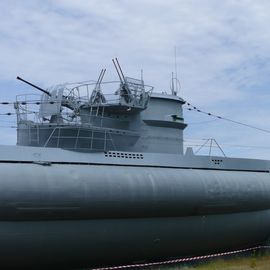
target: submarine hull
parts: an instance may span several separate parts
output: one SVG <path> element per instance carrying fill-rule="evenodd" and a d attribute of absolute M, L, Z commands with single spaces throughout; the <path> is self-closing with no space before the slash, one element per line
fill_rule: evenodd
<path fill-rule="evenodd" d="M 173 257 L 190 256 L 253 246 L 265 242 L 269 236 L 270 218 L 270 182 L 269 173 L 259 172 L 232 171 L 149 167 L 139 167 L 114 165 L 50 164 L 17 163 L 14 170 L 14 163 L 0 163 L 0 266 L 11 267 L 88 267 L 114 265 L 143 261 L 165 260 Z"/>
<path fill-rule="evenodd" d="M 68 268 L 89 267 L 124 264 L 133 262 L 152 261 L 184 256 L 190 256 L 247 247 L 258 244 L 266 240 L 269 234 L 270 218 L 270 210 L 263 211 L 220 215 L 162 218 L 118 219 L 48 221 L 0 222 L 0 249 L 1 255 L 0 266 L 12 268 L 22 267 L 27 268 L 63 267 Z"/>

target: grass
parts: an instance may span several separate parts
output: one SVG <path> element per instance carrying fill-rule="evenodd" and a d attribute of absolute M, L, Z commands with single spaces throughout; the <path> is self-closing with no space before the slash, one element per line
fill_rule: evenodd
<path fill-rule="evenodd" d="M 270 252 L 262 254 L 253 254 L 247 257 L 233 257 L 225 259 L 213 259 L 206 262 L 202 262 L 192 266 L 190 265 L 179 265 L 159 267 L 153 267 L 152 270 L 270 270 Z"/>

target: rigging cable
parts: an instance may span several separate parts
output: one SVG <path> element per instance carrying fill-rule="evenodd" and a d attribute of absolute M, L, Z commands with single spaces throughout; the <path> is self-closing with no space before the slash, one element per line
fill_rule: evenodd
<path fill-rule="evenodd" d="M 223 120 L 240 125 L 254 129 L 258 130 L 263 132 L 270 133 L 270 130 L 265 129 L 252 125 L 248 124 L 238 121 L 228 118 L 224 117 L 199 109 L 195 106 L 188 102 L 186 102 L 186 104 L 188 107 L 189 108 L 184 108 L 189 111 L 193 111 L 210 116 L 218 119 Z"/>
<path fill-rule="evenodd" d="M 270 133 L 270 130 L 265 129 L 252 125 L 238 121 L 232 119 L 217 115 L 213 113 L 207 112 L 198 108 L 199 107 L 194 106 L 189 102 L 185 101 L 187 102 L 185 103 L 188 107 L 189 108 L 184 108 L 189 111 L 193 111 L 209 116 L 214 117 L 214 118 L 230 122 L 236 124 L 244 126 L 250 128 L 258 130 L 263 132 Z M 49 104 L 56 104 L 60 102 L 56 101 L 46 101 L 48 102 L 40 101 L 33 100 L 31 101 L 20 101 L 16 102 L 16 104 L 25 105 L 30 104 L 34 105 Z M 14 102 L 2 101 L 4 102 L 0 102 L 0 105 L 14 105 Z M 0 114 L 1 115 L 13 115 L 17 113 L 13 113 L 7 112 L 9 113 Z"/>

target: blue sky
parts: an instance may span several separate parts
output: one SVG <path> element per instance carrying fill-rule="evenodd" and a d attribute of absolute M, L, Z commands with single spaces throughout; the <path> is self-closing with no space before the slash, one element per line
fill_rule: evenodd
<path fill-rule="evenodd" d="M 112 57 L 118 57 L 126 74 L 132 77 L 139 77 L 142 68 L 146 83 L 154 86 L 156 92 L 169 91 L 170 75 L 174 68 L 174 46 L 177 48 L 178 73 L 182 88 L 179 95 L 204 110 L 266 129 L 270 129 L 270 83 L 270 1 L 230 0 L 226 1 L 206 0 L 144 0 L 130 1 L 126 0 L 90 1 L 83 0 L 33 1 L 28 0 L 22 1 L 0 1 L 0 101 L 13 100 L 18 93 L 36 93 L 32 89 L 15 80 L 17 74 L 45 88 L 57 83 L 96 79 L 101 68 L 106 67 L 108 71 L 105 80 L 118 79 L 111 63 Z M 240 156 L 270 159 L 270 134 L 212 119 L 192 112 L 184 111 L 186 121 L 190 124 L 184 133 L 189 143 L 198 144 L 202 143 L 199 139 L 215 138 L 229 156 Z M 16 143 L 16 130 L 11 128 L 1 128 L 1 144 L 12 144 Z M 0 127 L 15 125 L 15 117 L 0 116 Z M 1 107 L 1 112 L 12 111 L 12 107 Z M 232 147 L 232 145 L 251 146 L 257 147 Z"/>

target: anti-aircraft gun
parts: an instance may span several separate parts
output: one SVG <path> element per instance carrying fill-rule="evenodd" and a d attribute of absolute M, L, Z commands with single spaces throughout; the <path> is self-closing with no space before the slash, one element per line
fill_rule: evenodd
<path fill-rule="evenodd" d="M 149 93 L 145 91 L 145 88 L 143 80 L 139 80 L 124 76 L 122 69 L 117 58 L 114 59 L 112 59 L 112 61 L 117 72 L 118 76 L 120 80 L 120 86 L 119 91 L 120 101 L 123 105 L 130 106 L 130 108 L 146 109 L 149 98 Z"/>
<path fill-rule="evenodd" d="M 75 99 L 72 95 L 65 95 L 64 92 L 65 88 L 62 86 L 63 87 L 58 87 L 54 89 L 50 92 L 18 76 L 17 75 L 17 79 L 37 89 L 43 93 L 40 104 L 39 116 L 45 119 L 46 119 L 47 116 L 51 116 L 50 122 L 53 122 L 61 120 L 61 115 L 62 107 L 65 107 L 71 110 L 75 113 L 77 113 L 79 105 L 79 101 Z"/>

